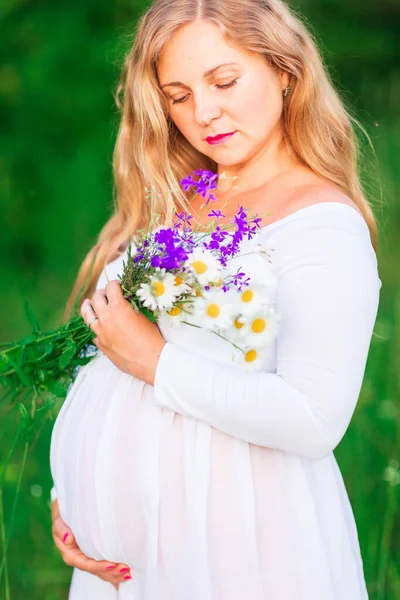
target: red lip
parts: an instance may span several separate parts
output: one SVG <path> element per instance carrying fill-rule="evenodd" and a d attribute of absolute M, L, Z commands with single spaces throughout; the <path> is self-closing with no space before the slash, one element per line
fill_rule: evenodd
<path fill-rule="evenodd" d="M 230 135 L 234 135 L 232 134 L 236 132 L 232 132 L 228 133 L 220 134 L 214 137 L 210 136 L 209 135 L 206 139 L 205 137 L 206 141 L 216 141 L 222 138 L 226 137 Z"/>

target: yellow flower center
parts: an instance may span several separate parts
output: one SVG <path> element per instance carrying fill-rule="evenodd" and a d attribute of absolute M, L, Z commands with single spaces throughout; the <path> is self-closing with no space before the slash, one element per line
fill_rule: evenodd
<path fill-rule="evenodd" d="M 183 311 L 182 310 L 182 309 L 177 306 L 176 306 L 167 311 L 170 316 L 176 316 Z"/>
<path fill-rule="evenodd" d="M 209 317 L 214 318 L 218 317 L 220 313 L 220 308 L 217 304 L 213 303 L 210 303 L 207 307 L 207 314 Z"/>
<path fill-rule="evenodd" d="M 266 327 L 266 323 L 265 319 L 261 318 L 257 318 L 252 321 L 251 328 L 251 330 L 255 333 L 262 333 Z"/>
<path fill-rule="evenodd" d="M 157 296 L 162 296 L 165 292 L 165 288 L 164 284 L 160 281 L 154 281 L 152 286 L 154 291 L 154 294 Z"/>
<path fill-rule="evenodd" d="M 205 262 L 200 260 L 196 260 L 191 263 L 192 268 L 194 269 L 197 274 L 202 274 L 206 272 L 207 270 L 207 266 Z"/>
<path fill-rule="evenodd" d="M 238 321 L 238 316 L 234 321 L 234 325 L 236 329 L 241 329 L 243 326 L 245 324 Z"/>
<path fill-rule="evenodd" d="M 203 295 L 199 287 L 198 289 L 197 287 L 196 292 L 196 296 L 198 296 L 202 297 Z"/>
<path fill-rule="evenodd" d="M 246 303 L 251 301 L 253 299 L 253 295 L 254 295 L 252 290 L 246 290 L 242 295 L 241 297 L 242 301 Z"/>
<path fill-rule="evenodd" d="M 245 356 L 245 361 L 248 362 L 252 362 L 256 360 L 257 356 L 257 351 L 253 349 L 252 349 L 248 351 Z"/>
<path fill-rule="evenodd" d="M 183 280 L 180 276 L 176 276 L 175 278 L 175 282 L 174 284 L 175 286 L 179 286 L 183 281 Z"/>

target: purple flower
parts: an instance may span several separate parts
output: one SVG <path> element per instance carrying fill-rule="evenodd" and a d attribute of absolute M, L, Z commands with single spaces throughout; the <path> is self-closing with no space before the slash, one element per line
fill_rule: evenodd
<path fill-rule="evenodd" d="M 188 228 L 191 229 L 191 225 L 189 221 L 194 217 L 185 211 L 183 211 L 179 214 L 175 212 L 174 215 L 180 220 L 173 226 L 179 229 L 181 225 L 183 225 L 183 229 L 185 232 Z"/>
<path fill-rule="evenodd" d="M 160 267 L 161 259 L 161 257 L 157 255 L 156 255 L 152 257 L 151 261 L 151 265 L 154 267 Z"/>
<path fill-rule="evenodd" d="M 214 217 L 218 218 L 222 216 L 223 217 L 225 217 L 219 209 L 213 209 L 207 216 L 211 217 L 215 216 Z"/>
<path fill-rule="evenodd" d="M 218 174 L 212 172 L 212 171 L 204 169 L 200 169 L 196 171 L 195 170 L 194 174 L 200 176 L 199 181 L 195 181 L 191 174 L 187 177 L 182 179 L 180 183 L 184 190 L 184 191 L 188 191 L 191 187 L 195 188 L 196 194 L 200 194 L 204 199 L 208 195 L 207 199 L 206 204 L 211 200 L 217 201 L 217 198 L 210 191 L 217 188 L 216 179 L 218 178 Z"/>

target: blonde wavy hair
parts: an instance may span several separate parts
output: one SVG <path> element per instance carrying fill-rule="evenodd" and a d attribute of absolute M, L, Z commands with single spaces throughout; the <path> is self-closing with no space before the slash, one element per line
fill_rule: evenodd
<path fill-rule="evenodd" d="M 285 100 L 282 116 L 284 136 L 296 156 L 314 172 L 341 190 L 357 204 L 369 228 L 373 247 L 377 247 L 377 225 L 360 180 L 359 165 L 360 149 L 354 126 L 360 127 L 372 145 L 368 135 L 358 121 L 349 113 L 334 87 L 324 66 L 314 37 L 295 13 L 281 0 L 163 0 L 155 0 L 150 7 L 138 20 L 132 47 L 125 57 L 115 98 L 121 117 L 113 158 L 114 188 L 114 211 L 83 261 L 67 303 L 64 317 L 68 317 L 77 298 L 91 297 L 104 266 L 122 252 L 128 240 L 140 228 L 147 226 L 150 213 L 159 215 L 159 224 L 172 225 L 174 211 L 190 210 L 190 201 L 178 182 L 199 167 L 217 172 L 217 163 L 195 149 L 179 131 L 169 116 L 157 76 L 157 63 L 163 48 L 179 28 L 198 19 L 216 24 L 227 42 L 264 56 L 271 66 L 289 73 L 291 92 Z"/>

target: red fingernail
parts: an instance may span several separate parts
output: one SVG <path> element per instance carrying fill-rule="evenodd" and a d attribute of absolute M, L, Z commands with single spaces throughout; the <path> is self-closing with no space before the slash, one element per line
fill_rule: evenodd
<path fill-rule="evenodd" d="M 107 569 L 112 569 L 116 567 L 116 565 L 111 565 L 107 567 L 105 568 Z"/>
<path fill-rule="evenodd" d="M 125 576 L 124 578 L 125 580 L 132 579 L 132 577 L 128 575 L 129 576 Z"/>
<path fill-rule="evenodd" d="M 63 538 L 63 541 L 64 543 L 66 539 L 69 534 L 69 532 L 66 532 L 66 533 Z"/>
<path fill-rule="evenodd" d="M 120 571 L 121 573 L 129 571 L 129 568 L 124 568 L 120 569 Z"/>

